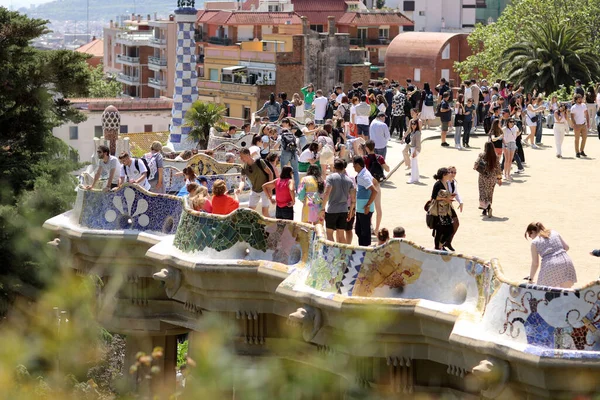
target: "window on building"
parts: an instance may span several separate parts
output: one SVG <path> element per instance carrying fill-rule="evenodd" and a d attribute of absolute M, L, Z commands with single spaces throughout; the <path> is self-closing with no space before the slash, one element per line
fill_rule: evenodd
<path fill-rule="evenodd" d="M 145 124 L 144 127 L 144 132 L 152 132 L 153 126 L 152 124 Z"/>
<path fill-rule="evenodd" d="M 78 127 L 76 126 L 73 126 L 69 127 L 69 139 L 72 140 L 77 140 L 78 138 Z"/>
<path fill-rule="evenodd" d="M 269 5 L 268 7 L 268 11 L 271 12 L 277 12 L 281 11 L 279 5 Z"/>
<path fill-rule="evenodd" d="M 403 10 L 406 11 L 415 11 L 415 1 L 404 1 L 403 6 Z"/>
<path fill-rule="evenodd" d="M 421 80 L 421 69 L 419 68 L 415 68 L 414 71 L 414 75 L 413 80 L 416 82 L 420 82 Z"/>
<path fill-rule="evenodd" d="M 246 121 L 250 122 L 251 118 L 251 111 L 250 107 L 243 106 L 243 119 Z"/>
<path fill-rule="evenodd" d="M 413 32 L 415 28 L 413 24 L 412 26 L 404 26 L 402 27 L 404 32 Z"/>
<path fill-rule="evenodd" d="M 347 10 L 357 10 L 358 8 L 358 4 L 350 3 L 349 5 L 348 3 L 348 7 Z"/>
<path fill-rule="evenodd" d="M 94 137 L 97 138 L 102 138 L 103 136 L 103 131 L 102 126 L 95 126 L 94 129 Z"/>
<path fill-rule="evenodd" d="M 379 28 L 379 38 L 383 38 L 388 39 L 389 37 L 389 27 L 384 27 L 386 28 Z"/>
<path fill-rule="evenodd" d="M 367 39 L 368 35 L 368 28 L 364 27 L 359 27 L 357 30 L 357 38 L 362 39 Z"/>
<path fill-rule="evenodd" d="M 385 62 L 385 57 L 387 49 L 387 47 L 383 47 L 385 48 L 379 48 L 378 55 L 378 60 L 380 64 L 386 63 Z"/>
<path fill-rule="evenodd" d="M 218 69 L 209 69 L 209 80 L 214 81 L 219 81 L 219 73 Z"/>
<path fill-rule="evenodd" d="M 128 132 L 128 125 L 120 125 L 120 133 L 123 134 L 129 133 Z"/>
<path fill-rule="evenodd" d="M 316 32 L 322 33 L 324 28 L 324 26 L 322 25 L 310 25 L 310 30 L 312 30 Z"/>
<path fill-rule="evenodd" d="M 426 16 L 425 11 L 419 11 L 419 16 L 425 16 L 425 14 Z"/>
<path fill-rule="evenodd" d="M 449 59 L 450 57 L 450 44 L 447 44 L 443 50 L 442 53 L 442 59 Z"/>
<path fill-rule="evenodd" d="M 225 109 L 224 116 L 229 117 L 230 115 L 230 104 L 226 103 L 224 103 Z"/>
<path fill-rule="evenodd" d="M 337 82 L 342 83 L 344 83 L 344 70 L 343 68 L 339 68 L 337 72 Z"/>
<path fill-rule="evenodd" d="M 441 78 L 443 78 L 447 80 L 448 82 L 450 79 L 450 70 L 448 69 L 442 69 L 441 72 Z"/>

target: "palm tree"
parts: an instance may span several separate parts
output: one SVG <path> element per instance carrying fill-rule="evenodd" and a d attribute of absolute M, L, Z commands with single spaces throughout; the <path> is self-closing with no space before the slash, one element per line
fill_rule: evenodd
<path fill-rule="evenodd" d="M 208 103 L 198 100 L 192 104 L 184 116 L 185 122 L 184 126 L 191 127 L 188 138 L 196 142 L 199 149 L 206 149 L 209 137 L 211 127 L 221 124 L 226 108 L 223 106 L 212 102 Z"/>
<path fill-rule="evenodd" d="M 582 27 L 575 27 L 550 23 L 538 23 L 526 29 L 520 36 L 524 39 L 506 49 L 503 53 L 504 62 L 500 65 L 500 69 L 508 80 L 524 87 L 526 91 L 531 92 L 534 88 L 541 92 L 550 93 L 558 89 L 560 85 L 571 87 L 576 79 L 580 79 L 584 82 L 591 82 L 597 80 L 600 76 L 600 66 L 590 45 L 590 41 L 586 39 L 587 35 Z"/>

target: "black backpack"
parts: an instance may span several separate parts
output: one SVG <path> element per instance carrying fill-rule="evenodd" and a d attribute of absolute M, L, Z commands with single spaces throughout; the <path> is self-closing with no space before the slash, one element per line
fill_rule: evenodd
<path fill-rule="evenodd" d="M 282 150 L 287 151 L 294 153 L 296 153 L 297 149 L 297 145 L 296 138 L 291 132 L 287 131 L 285 131 L 284 133 L 283 131 L 281 138 Z"/>
<path fill-rule="evenodd" d="M 492 124 L 492 120 L 491 115 L 490 116 L 489 114 L 484 117 L 483 124 L 484 131 L 487 135 L 490 132 Z"/>
<path fill-rule="evenodd" d="M 350 120 L 350 108 L 349 104 L 345 103 L 347 104 L 344 106 L 343 105 L 344 111 L 343 118 L 345 122 L 349 122 Z"/>
<path fill-rule="evenodd" d="M 369 154 L 367 157 L 369 158 L 370 162 L 369 168 L 368 169 L 372 176 L 379 182 L 384 181 L 385 177 L 383 169 L 381 165 L 377 159 L 377 155 L 375 154 Z"/>
<path fill-rule="evenodd" d="M 287 101 L 282 104 L 283 109 L 284 107 L 285 113 L 284 117 L 290 117 L 295 118 L 296 112 L 296 107 L 293 103 Z"/>
<path fill-rule="evenodd" d="M 142 161 L 146 169 L 146 177 L 149 178 L 150 172 L 150 170 L 147 162 L 145 158 L 141 158 Z M 134 163 L 135 167 L 139 173 L 139 165 L 138 161 L 141 160 L 136 158 L 135 160 L 134 158 Z M 125 167 L 124 165 L 124 170 L 127 178 L 129 181 L 129 178 L 126 165 Z"/>

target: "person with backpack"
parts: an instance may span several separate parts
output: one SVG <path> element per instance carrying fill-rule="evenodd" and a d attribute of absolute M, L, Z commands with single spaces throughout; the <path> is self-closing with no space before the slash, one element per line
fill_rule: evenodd
<path fill-rule="evenodd" d="M 149 171 L 148 178 L 150 185 L 150 191 L 157 193 L 165 193 L 165 187 L 163 183 L 163 166 L 162 145 L 159 141 L 154 141 L 151 146 L 151 151 L 145 154 L 143 158 L 146 164 L 147 170 Z"/>
<path fill-rule="evenodd" d="M 342 117 L 344 121 L 344 125 L 346 133 L 348 133 L 350 118 L 350 114 L 351 105 L 349 102 L 349 98 L 345 95 L 340 98 L 342 99 L 341 100 L 339 106 L 338 106 L 336 111 L 341 113 Z"/>
<path fill-rule="evenodd" d="M 273 174 L 263 159 L 254 160 L 250 154 L 250 152 L 247 148 L 243 148 L 240 152 L 240 159 L 244 164 L 242 168 L 241 174 L 247 178 L 250 183 L 251 187 L 249 202 L 249 208 L 255 210 L 260 200 L 262 203 L 262 215 L 269 218 L 269 207 L 271 203 L 269 196 L 263 191 L 263 186 L 264 184 L 273 180 Z M 235 192 L 238 196 L 243 191 L 245 184 L 245 180 L 241 180 L 238 187 Z"/>
<path fill-rule="evenodd" d="M 371 246 L 371 220 L 374 210 L 374 205 L 378 190 L 376 187 L 376 181 L 365 166 L 364 160 L 360 155 L 353 158 L 353 165 L 354 169 L 357 174 L 356 179 L 357 184 L 356 217 L 355 232 L 358 238 L 358 242 L 360 246 Z"/>
<path fill-rule="evenodd" d="M 118 158 L 121 165 L 119 182 L 118 186 L 115 190 L 121 187 L 126 183 L 132 183 L 140 186 L 147 190 L 150 190 L 150 185 L 147 178 L 148 170 L 145 163 L 141 160 L 136 158 L 132 159 L 128 153 L 122 152 Z"/>
<path fill-rule="evenodd" d="M 375 200 L 375 210 L 377 214 L 374 232 L 378 232 L 382 219 L 382 211 L 381 194 L 379 182 L 383 181 L 385 178 L 384 171 L 389 172 L 390 168 L 386 163 L 384 156 L 376 153 L 375 142 L 372 140 L 367 140 L 365 144 L 365 149 L 367 154 L 363 157 L 365 166 L 374 178 L 374 184 L 376 185 L 377 193 Z"/>
<path fill-rule="evenodd" d="M 279 96 L 281 100 L 281 110 L 279 118 L 280 121 L 284 118 L 295 118 L 296 116 L 296 108 L 294 104 L 294 103 L 288 101 L 287 98 L 287 94 L 284 92 L 280 92 Z"/>
<path fill-rule="evenodd" d="M 424 83 L 424 88 L 421 96 L 423 100 L 421 115 L 421 119 L 424 125 L 423 129 L 429 129 L 429 121 L 435 120 L 434 103 L 434 96 L 432 91 L 428 82 Z"/>
<path fill-rule="evenodd" d="M 280 159 L 282 168 L 287 165 L 290 164 L 293 170 L 294 178 L 294 183 L 296 186 L 296 190 L 299 183 L 298 154 L 298 144 L 295 136 L 291 129 L 291 124 L 288 118 L 281 119 L 281 134 L 279 139 L 280 143 L 281 154 Z"/>
<path fill-rule="evenodd" d="M 375 145 L 374 152 L 386 158 L 387 150 L 387 144 L 390 139 L 390 132 L 388 127 L 385 122 L 386 113 L 380 112 L 370 125 L 369 132 L 369 138 L 373 141 Z"/>
<path fill-rule="evenodd" d="M 269 122 L 274 122 L 278 121 L 281 111 L 281 106 L 279 102 L 275 101 L 275 94 L 271 93 L 267 102 L 265 102 L 263 106 L 258 110 L 254 113 L 257 115 L 266 110 L 268 119 L 269 117 Z"/>

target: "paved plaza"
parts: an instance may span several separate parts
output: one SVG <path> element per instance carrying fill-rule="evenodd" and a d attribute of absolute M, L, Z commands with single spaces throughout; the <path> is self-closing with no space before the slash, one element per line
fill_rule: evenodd
<path fill-rule="evenodd" d="M 472 167 L 487 138 L 483 135 L 470 139 L 471 149 L 457 150 L 453 147 L 445 148 L 440 146 L 439 130 L 424 131 L 423 152 L 419 155 L 420 185 L 406 185 L 408 175 L 403 164 L 383 187 L 383 221 L 381 226 L 390 230 L 399 225 L 405 227 L 408 239 L 428 248 L 433 248 L 433 238 L 425 223 L 424 203 L 430 198 L 433 185 L 435 181 L 432 177 L 439 167 L 454 165 L 457 169 L 457 179 L 465 210 L 459 215 L 460 227 L 453 242 L 456 252 L 481 257 L 485 259 L 498 258 L 507 277 L 518 282 L 528 275 L 531 262 L 530 242 L 523 237 L 528 222 L 540 221 L 547 227 L 558 231 L 570 247 L 569 254 L 573 259 L 578 276 L 577 286 L 585 285 L 599 276 L 600 260 L 588 254 L 591 250 L 600 246 L 600 239 L 597 233 L 598 207 L 600 196 L 597 183 L 600 154 L 600 141 L 595 133 L 590 135 L 585 150 L 589 158 L 576 159 L 574 155 L 574 139 L 572 135 L 567 136 L 563 144 L 563 160 L 555 157 L 553 130 L 544 129 L 543 148 L 538 150 L 525 147 L 526 169 L 522 175 L 515 174 L 513 183 L 504 183 L 495 189 L 492 218 L 482 216 L 478 206 L 478 174 Z M 395 165 L 402 160 L 401 150 L 403 145 L 393 138 L 388 149 L 388 161 L 390 165 Z M 453 145 L 454 139 L 449 137 L 447 141 Z"/>

